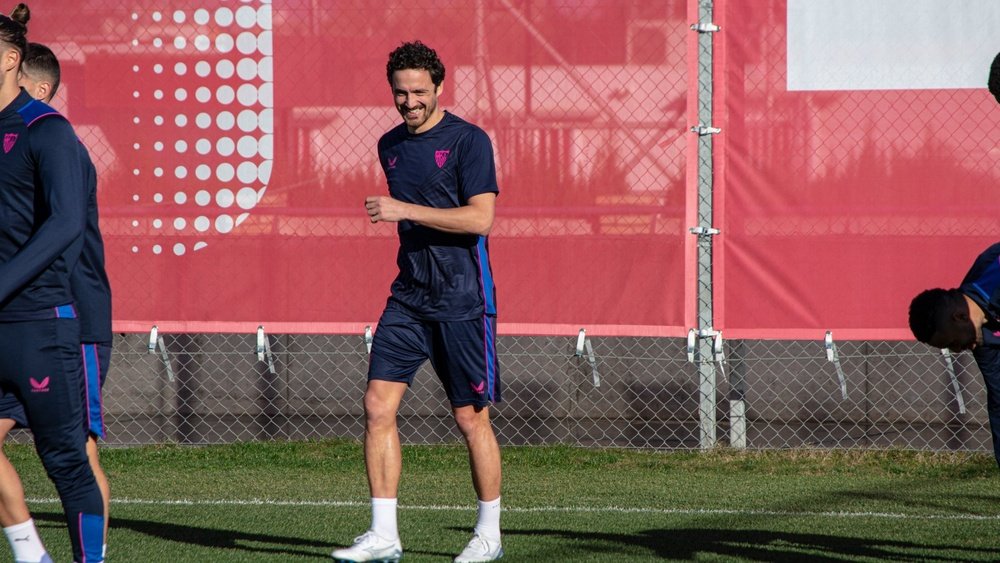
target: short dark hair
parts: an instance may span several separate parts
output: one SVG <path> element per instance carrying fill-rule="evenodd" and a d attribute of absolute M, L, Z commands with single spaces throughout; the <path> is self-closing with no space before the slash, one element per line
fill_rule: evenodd
<path fill-rule="evenodd" d="M 33 77 L 39 76 L 48 79 L 52 85 L 49 97 L 54 96 L 60 84 L 60 66 L 57 58 L 48 46 L 37 43 L 28 43 L 27 48 L 22 65 L 22 70 Z"/>
<path fill-rule="evenodd" d="M 1000 53 L 998 53 L 991 66 L 988 82 L 989 91 L 990 91 L 1000 104 Z"/>
<path fill-rule="evenodd" d="M 967 306 L 962 292 L 958 289 L 949 289 L 935 288 L 923 291 L 912 300 L 909 311 L 909 325 L 912 332 L 918 341 L 928 344 L 935 334 L 954 322 L 955 313 L 964 311 Z"/>
<path fill-rule="evenodd" d="M 435 87 L 439 87 L 445 78 L 445 67 L 435 51 L 418 40 L 404 43 L 389 54 L 387 66 L 387 78 L 391 87 L 393 83 L 393 73 L 400 70 L 412 69 L 428 71 Z"/>

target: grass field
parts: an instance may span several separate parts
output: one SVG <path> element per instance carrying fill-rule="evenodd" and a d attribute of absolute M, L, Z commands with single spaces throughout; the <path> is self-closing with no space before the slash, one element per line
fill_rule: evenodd
<path fill-rule="evenodd" d="M 991 456 L 902 452 L 757 452 L 661 453 L 557 447 L 504 448 L 504 561 L 740 561 L 1000 561 L 1000 475 Z M 101 450 L 113 487 L 110 562 L 235 562 L 324 561 L 334 547 L 346 545 L 369 525 L 369 504 L 360 443 L 333 441 L 197 447 L 167 446 Z M 476 515 L 465 450 L 459 446 L 405 446 L 399 517 L 406 562 L 449 561 L 467 542 Z M 58 562 L 70 560 L 68 541 L 56 496 L 29 446 L 7 446 L 24 480 L 29 502 L 46 544 Z M 0 561 L 9 560 L 10 552 L 4 548 Z"/>

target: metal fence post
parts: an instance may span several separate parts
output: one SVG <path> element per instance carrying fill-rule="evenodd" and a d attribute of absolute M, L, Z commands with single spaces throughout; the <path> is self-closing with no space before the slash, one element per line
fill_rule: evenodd
<path fill-rule="evenodd" d="M 719 231 L 713 227 L 713 205 L 712 135 L 718 133 L 719 129 L 712 127 L 712 87 L 713 33 L 719 29 L 713 23 L 713 0 L 699 0 L 699 22 L 691 28 L 698 33 L 698 124 L 692 131 L 699 135 L 698 150 L 698 226 L 691 231 L 698 236 L 697 261 L 697 310 L 699 345 L 699 410 L 700 420 L 699 443 L 702 450 L 714 447 L 717 441 L 716 404 L 717 383 L 715 366 L 711 360 L 714 356 L 713 343 L 714 330 L 713 322 L 712 239 Z"/>

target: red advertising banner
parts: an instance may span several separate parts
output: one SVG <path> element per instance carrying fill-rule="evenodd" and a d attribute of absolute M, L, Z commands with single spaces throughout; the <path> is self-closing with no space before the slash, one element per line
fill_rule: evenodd
<path fill-rule="evenodd" d="M 53 104 L 68 115 L 97 165 L 102 222 L 113 289 L 116 331 L 143 331 L 155 324 L 165 331 L 252 331 L 261 323 L 271 332 L 358 332 L 377 321 L 395 273 L 396 232 L 391 224 L 369 224 L 363 208 L 364 196 L 387 193 L 374 148 L 380 135 L 398 123 L 385 73 L 386 55 L 403 41 L 419 39 L 437 49 L 448 69 L 442 102 L 448 110 L 484 128 L 493 139 L 501 191 L 491 245 L 502 333 L 563 334 L 586 327 L 591 334 L 676 335 L 686 332 L 685 304 L 691 286 L 685 216 L 689 32 L 685 2 L 553 1 L 311 1 L 119 2 L 50 0 L 33 3 L 28 39 L 50 45 L 62 62 L 64 87 Z"/>
<path fill-rule="evenodd" d="M 820 338 L 829 329 L 839 338 L 912 339 L 907 327 L 907 306 L 916 293 L 930 287 L 956 287 L 978 253 L 1000 237 L 1000 108 L 985 88 L 990 63 L 1000 45 L 984 21 L 1000 22 L 1000 5 L 986 0 L 957 4 L 917 0 L 910 2 L 730 0 L 716 2 L 717 22 L 724 30 L 717 35 L 715 123 L 724 130 L 716 143 L 716 212 L 721 221 L 715 256 L 716 324 L 731 338 Z"/>

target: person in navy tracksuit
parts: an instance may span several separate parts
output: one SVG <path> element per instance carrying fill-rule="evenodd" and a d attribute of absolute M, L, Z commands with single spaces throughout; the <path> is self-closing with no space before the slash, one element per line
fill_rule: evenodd
<path fill-rule="evenodd" d="M 21 3 L 10 17 L 0 17 L 0 220 L 0 390 L 14 394 L 24 407 L 37 452 L 63 503 L 75 562 L 92 563 L 103 561 L 104 508 L 101 493 L 87 458 L 83 408 L 84 385 L 79 322 L 72 294 L 70 276 L 78 261 L 83 243 L 87 204 L 79 142 L 69 122 L 51 107 L 34 99 L 17 85 L 18 74 L 27 46 L 25 35 L 29 12 Z M 30 519 L 26 522 L 1 521 L 18 561 L 50 561 L 47 553 L 18 553 L 22 537 L 38 536 Z"/>
<path fill-rule="evenodd" d="M 85 146 L 80 142 L 80 156 L 85 176 L 87 193 L 87 218 L 84 241 L 79 259 L 70 276 L 74 301 L 80 321 L 85 388 L 84 414 L 89 432 L 87 443 L 87 455 L 103 496 L 105 524 L 104 545 L 106 549 L 110 489 L 106 475 L 99 463 L 97 439 L 106 437 L 103 416 L 102 391 L 111 355 L 111 299 L 110 286 L 104 266 L 104 249 L 98 221 L 96 170 Z M 18 82 L 33 98 L 49 103 L 58 90 L 61 72 L 57 58 L 48 47 L 35 43 L 28 43 Z M 0 511 L 9 511 L 12 520 L 23 522 L 31 517 L 24 497 L 22 485 L 15 471 L 0 471 Z M 0 446 L 12 428 L 28 426 L 26 412 L 15 394 L 0 392 Z M 0 465 L 8 461 L 0 450 Z M 25 542 L 24 536 L 15 536 L 19 542 Z M 44 551 L 44 546 L 39 545 L 36 551 Z"/>
<path fill-rule="evenodd" d="M 990 424 L 995 458 L 1000 467 L 1000 242 L 984 250 L 977 258 L 959 286 L 952 289 L 935 288 L 921 292 L 912 300 L 909 312 L 910 327 L 917 340 L 935 347 L 956 352 L 971 350 L 984 379 L 987 399 L 987 411 Z"/>

